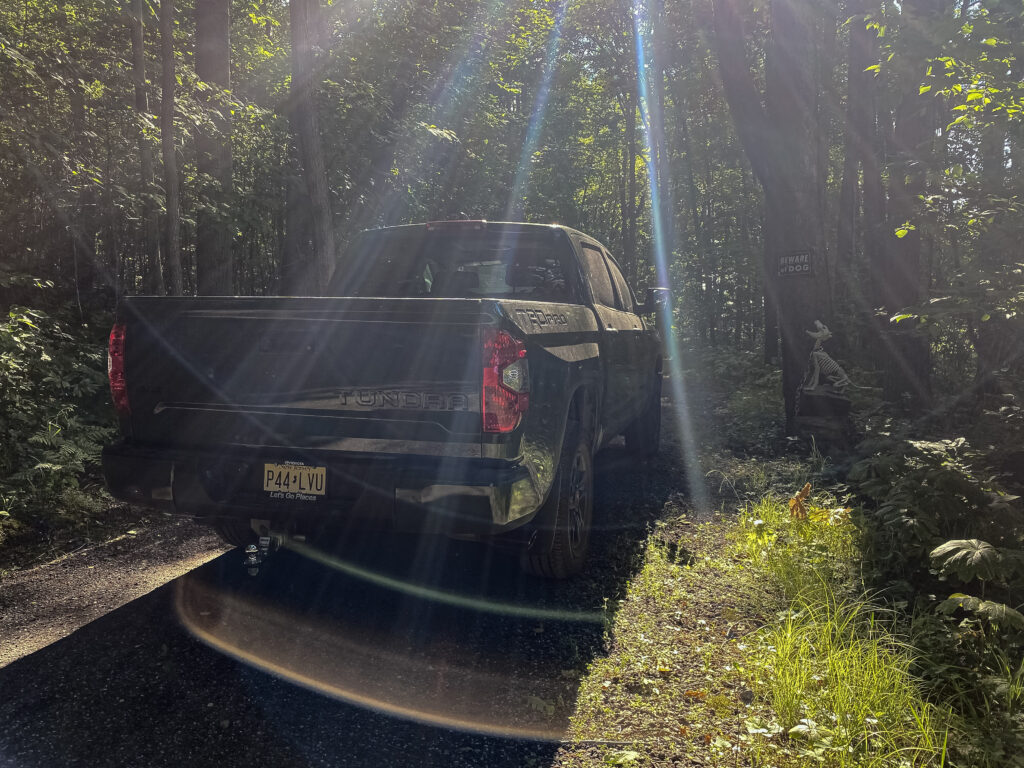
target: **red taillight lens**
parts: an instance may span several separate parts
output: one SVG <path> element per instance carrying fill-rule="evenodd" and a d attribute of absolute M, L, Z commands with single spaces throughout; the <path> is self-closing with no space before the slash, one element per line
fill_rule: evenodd
<path fill-rule="evenodd" d="M 123 323 L 116 323 L 112 328 L 109 338 L 108 357 L 108 373 L 113 403 L 119 416 L 128 416 L 130 412 L 125 372 L 125 352 L 126 328 Z"/>
<path fill-rule="evenodd" d="M 504 331 L 486 329 L 483 336 L 483 362 L 482 407 L 483 428 L 485 432 L 498 433 L 510 432 L 518 426 L 529 405 L 529 373 L 524 344 Z"/>

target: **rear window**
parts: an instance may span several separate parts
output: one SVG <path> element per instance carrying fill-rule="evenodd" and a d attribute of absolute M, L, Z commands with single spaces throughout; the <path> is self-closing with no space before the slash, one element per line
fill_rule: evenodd
<path fill-rule="evenodd" d="M 340 259 L 328 291 L 331 296 L 470 298 L 510 298 L 578 304 L 574 281 L 571 277 L 571 243 L 560 230 L 515 231 L 487 230 L 428 230 L 424 228 L 363 232 L 345 257 Z"/>

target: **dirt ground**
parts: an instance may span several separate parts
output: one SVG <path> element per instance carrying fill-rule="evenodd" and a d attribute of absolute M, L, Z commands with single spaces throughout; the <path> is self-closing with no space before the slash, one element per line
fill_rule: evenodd
<path fill-rule="evenodd" d="M 0 644 L 0 668 L 75 632 L 81 627 L 182 575 L 223 553 L 227 549 L 210 530 L 189 520 L 169 517 L 158 519 L 111 539 L 26 570 L 10 572 L 0 580 L 0 624 L 3 640 Z"/>

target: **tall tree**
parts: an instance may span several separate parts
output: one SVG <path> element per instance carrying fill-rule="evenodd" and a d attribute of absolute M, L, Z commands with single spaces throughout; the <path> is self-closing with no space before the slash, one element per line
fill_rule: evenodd
<path fill-rule="evenodd" d="M 174 118 L 176 81 L 173 37 L 175 8 L 173 0 L 160 0 L 160 28 L 162 65 L 161 118 L 160 124 L 166 207 L 165 220 L 164 255 L 167 271 L 169 292 L 173 295 L 183 295 L 183 277 L 180 247 L 180 189 L 175 144 Z"/>
<path fill-rule="evenodd" d="M 197 76 L 204 84 L 204 101 L 208 118 L 196 129 L 197 169 L 200 175 L 203 197 L 196 215 L 196 268 L 197 292 L 201 295 L 230 295 L 233 291 L 234 270 L 232 248 L 232 229 L 229 217 L 229 204 L 232 185 L 232 158 L 229 111 L 223 102 L 230 83 L 230 0 L 197 0 L 195 7 L 196 30 L 195 67 Z"/>
<path fill-rule="evenodd" d="M 846 10 L 850 14 L 847 56 L 847 92 L 845 110 L 842 177 L 837 208 L 836 244 L 837 281 L 836 286 L 837 300 L 845 304 L 851 303 L 861 318 L 867 318 L 868 295 L 860 289 L 856 277 L 856 262 L 858 251 L 858 235 L 861 230 L 861 200 L 867 209 L 869 193 L 861 189 L 861 173 L 865 178 L 865 184 L 878 182 L 878 168 L 874 158 L 876 150 L 875 107 L 872 97 L 872 90 L 875 74 L 867 70 L 877 59 L 872 40 L 876 36 L 867 29 L 865 17 L 867 10 L 864 0 L 848 0 Z M 873 220 L 871 227 L 878 226 L 879 222 Z"/>
<path fill-rule="evenodd" d="M 714 0 L 714 24 L 720 71 L 737 132 L 765 195 L 764 260 L 766 290 L 777 305 L 782 349 L 783 392 L 788 430 L 794 428 L 798 390 L 804 376 L 812 343 L 806 332 L 814 329 L 815 320 L 827 320 L 828 286 L 822 235 L 820 200 L 817 189 L 814 104 L 818 87 L 813 76 L 813 17 L 793 0 L 774 0 L 771 4 L 771 30 L 765 53 L 764 105 L 747 61 L 743 20 L 734 0 Z"/>
<path fill-rule="evenodd" d="M 151 294 L 163 294 L 164 288 L 160 256 L 158 214 L 153 201 L 153 167 L 152 150 L 144 125 L 149 117 L 149 111 L 145 69 L 145 16 L 147 9 L 144 0 L 132 0 L 131 13 L 131 39 L 136 117 L 138 121 L 137 139 L 140 158 L 140 182 L 143 234 L 143 247 L 142 260 L 144 264 L 144 291 Z"/>
<path fill-rule="evenodd" d="M 290 16 L 292 43 L 292 87 L 289 116 L 296 142 L 311 219 L 312 262 L 305 271 L 308 275 L 304 291 L 312 293 L 321 291 L 330 279 L 334 264 L 334 232 L 327 181 L 327 174 L 314 98 L 315 54 L 314 42 L 319 34 L 318 23 L 320 12 L 318 0 L 290 0 Z M 290 200 L 302 199 L 289 196 Z"/>
<path fill-rule="evenodd" d="M 950 5 L 949 0 L 906 0 L 901 7 L 901 42 L 909 62 L 896 80 L 898 103 L 892 114 L 892 155 L 889 164 L 886 232 L 879 240 L 872 269 L 875 303 L 890 315 L 915 306 L 924 300 L 927 291 L 928 273 L 924 251 L 925 244 L 921 227 L 903 226 L 916 220 L 925 191 L 938 117 L 934 96 L 922 92 L 920 63 L 934 52 L 945 6 Z M 906 323 L 883 328 L 885 340 L 880 346 L 885 374 L 884 389 L 889 400 L 908 394 L 917 406 L 925 405 L 930 398 L 930 346 L 928 338 Z"/>

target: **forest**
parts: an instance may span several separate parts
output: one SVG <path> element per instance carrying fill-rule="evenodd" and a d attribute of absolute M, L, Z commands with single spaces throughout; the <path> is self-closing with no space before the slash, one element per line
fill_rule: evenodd
<path fill-rule="evenodd" d="M 747 433 L 734 438 L 750 454 L 768 456 L 798 442 L 801 390 L 817 320 L 830 329 L 829 353 L 849 377 L 853 418 L 841 445 L 810 444 L 834 455 L 831 481 L 862 510 L 867 584 L 912 616 L 926 611 L 937 664 L 920 673 L 961 712 L 1019 719 L 1024 703 L 1024 622 L 1019 603 L 1024 580 L 1024 377 L 1024 5 L 1015 0 L 199 0 L 6 0 L 0 4 L 0 540 L 0 544 L 47 536 L 105 508 L 96 473 L 99 449 L 114 436 L 103 345 L 122 295 L 317 295 L 355 234 L 368 227 L 457 218 L 558 223 L 580 229 L 607 244 L 636 290 L 666 285 L 673 301 L 661 321 L 677 384 L 695 364 L 725 385 L 753 377 L 766 383 L 763 413 L 748 405 Z"/>

